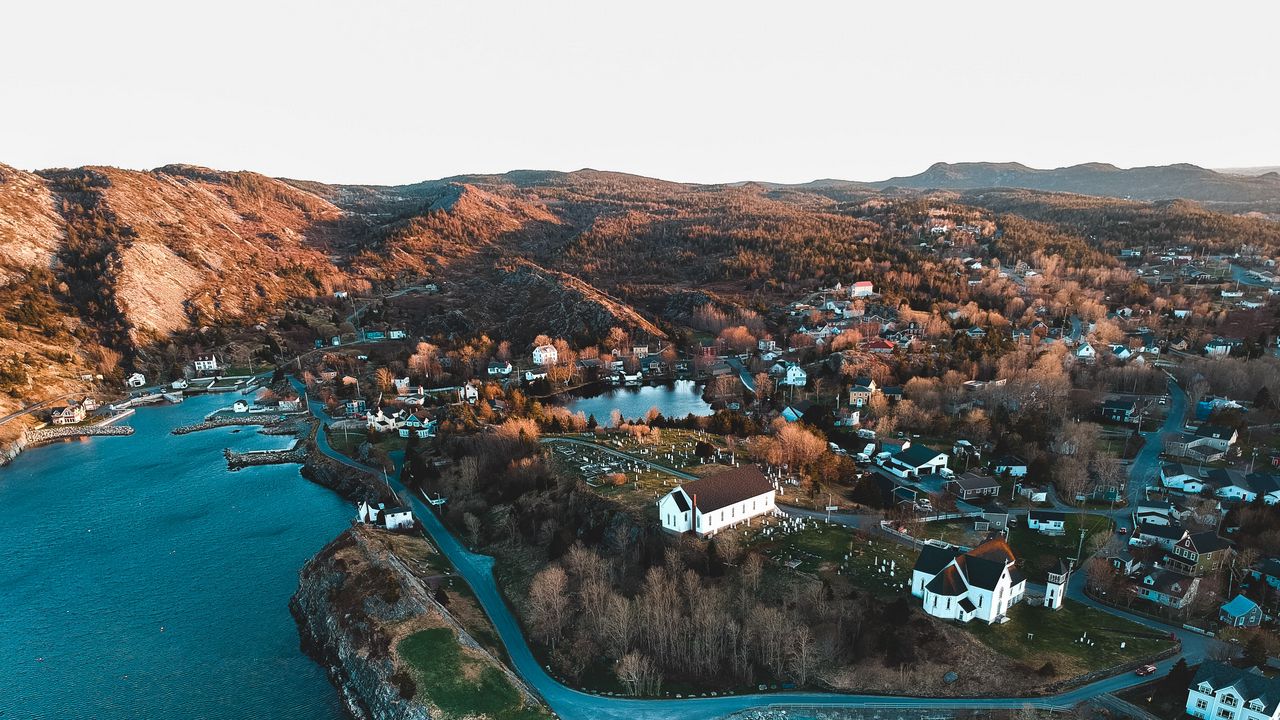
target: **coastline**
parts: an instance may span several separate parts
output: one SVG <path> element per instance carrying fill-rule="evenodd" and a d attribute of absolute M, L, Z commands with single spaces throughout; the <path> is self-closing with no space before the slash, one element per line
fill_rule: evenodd
<path fill-rule="evenodd" d="M 115 437 L 134 435 L 134 427 L 115 425 L 116 422 L 132 415 L 136 412 L 132 407 L 89 425 L 59 426 L 40 426 L 24 429 L 20 435 L 0 452 L 0 467 L 6 466 L 26 450 L 61 441 L 94 437 Z"/>

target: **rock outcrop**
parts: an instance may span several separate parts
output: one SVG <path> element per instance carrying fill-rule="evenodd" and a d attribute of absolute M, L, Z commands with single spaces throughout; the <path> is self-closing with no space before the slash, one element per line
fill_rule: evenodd
<path fill-rule="evenodd" d="M 315 450 L 308 440 L 306 461 L 301 470 L 303 477 L 315 483 L 334 491 L 344 498 L 353 501 L 383 499 L 391 498 L 393 493 L 383 482 L 381 478 L 340 463 Z"/>
<path fill-rule="evenodd" d="M 462 652 L 502 672 L 525 701 L 535 705 L 539 702 L 518 678 L 479 644 L 437 599 L 429 583 L 433 580 L 432 562 L 440 558 L 422 536 L 389 533 L 367 525 L 355 525 L 327 546 L 301 569 L 299 588 L 289 605 L 299 627 L 303 649 L 326 669 L 350 713 L 358 720 L 429 720 L 440 715 L 430 703 L 431 688 L 421 686 L 415 669 L 398 655 L 397 648 L 401 640 L 423 629 L 448 628 L 454 632 Z"/>

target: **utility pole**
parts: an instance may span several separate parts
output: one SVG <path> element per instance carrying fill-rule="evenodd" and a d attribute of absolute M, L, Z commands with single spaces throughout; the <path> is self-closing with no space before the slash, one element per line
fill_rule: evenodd
<path fill-rule="evenodd" d="M 1082 527 L 1080 530 L 1080 537 L 1077 554 L 1076 561 L 1077 563 L 1082 562 L 1083 543 L 1086 535 L 1086 530 Z"/>

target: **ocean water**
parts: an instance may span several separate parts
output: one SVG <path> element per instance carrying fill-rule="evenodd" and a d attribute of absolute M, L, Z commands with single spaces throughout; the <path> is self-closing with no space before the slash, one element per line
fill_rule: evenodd
<path fill-rule="evenodd" d="M 169 435 L 171 427 L 192 422 L 234 398 L 226 395 L 193 398 L 178 406 L 143 408 L 125 422 L 137 428 L 134 436 L 95 438 L 27 450 L 0 473 L 0 718 L 98 719 L 337 720 L 345 714 L 322 669 L 300 651 L 298 633 L 287 608 L 302 564 L 347 525 L 354 512 L 336 495 L 303 479 L 294 465 L 227 470 L 221 451 L 287 447 L 293 438 L 261 436 L 255 428 L 210 430 L 182 436 Z"/>

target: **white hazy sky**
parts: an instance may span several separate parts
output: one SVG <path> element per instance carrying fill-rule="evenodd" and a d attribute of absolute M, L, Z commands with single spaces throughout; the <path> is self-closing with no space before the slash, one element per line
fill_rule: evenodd
<path fill-rule="evenodd" d="M 1280 61 L 1275 46 L 1280 4 L 1275 2 L 942 2 L 509 2 L 266 2 L 61 2 L 7 2 L 0 10 L 0 162 L 28 169 L 91 164 L 146 168 L 177 162 L 336 182 L 399 183 L 469 172 L 594 167 L 686 181 L 872 179 L 919 172 L 935 161 L 1016 160 L 1041 168 L 1098 160 L 1125 166 L 1187 162 L 1213 167 L 1280 164 Z"/>

